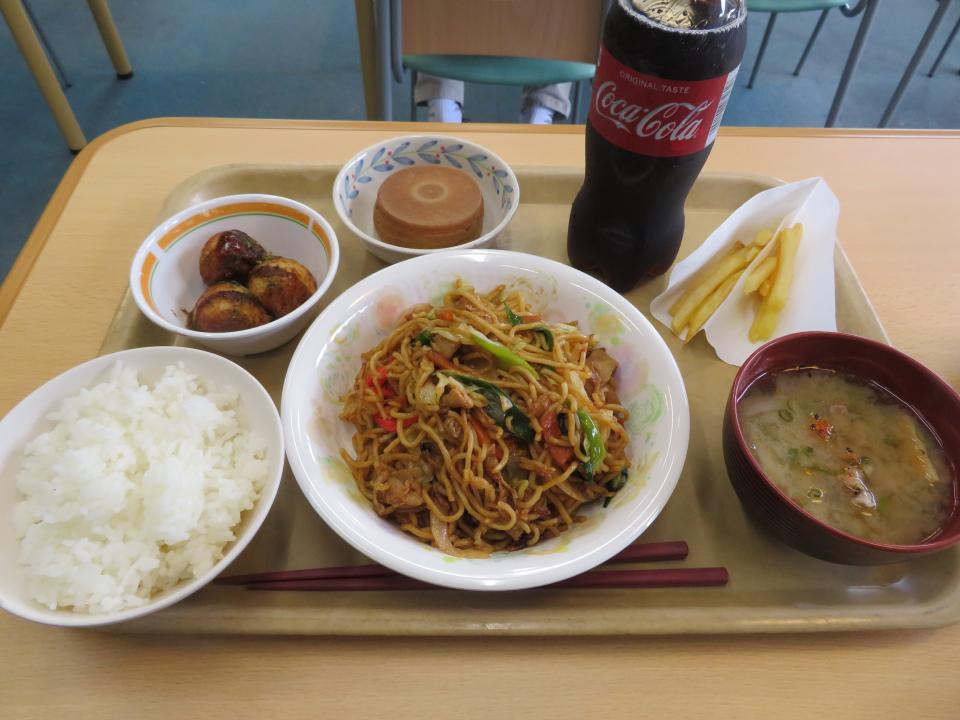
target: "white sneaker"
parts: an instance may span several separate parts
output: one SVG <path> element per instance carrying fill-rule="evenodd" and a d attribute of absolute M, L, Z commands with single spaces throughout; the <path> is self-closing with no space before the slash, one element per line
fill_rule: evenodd
<path fill-rule="evenodd" d="M 459 103 L 449 98 L 435 98 L 428 101 L 427 105 L 428 111 L 428 121 L 432 122 L 451 123 L 462 123 L 462 109 Z"/>
<path fill-rule="evenodd" d="M 531 124 L 546 125 L 553 124 L 555 114 L 553 110 L 539 104 L 531 104 L 528 108 L 521 113 L 520 121 L 524 123 Z"/>

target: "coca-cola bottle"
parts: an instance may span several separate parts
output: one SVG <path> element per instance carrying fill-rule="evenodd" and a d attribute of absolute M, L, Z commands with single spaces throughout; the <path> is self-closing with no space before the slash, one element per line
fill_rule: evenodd
<path fill-rule="evenodd" d="M 616 0 L 606 17 L 586 130 L 586 162 L 584 183 L 571 208 L 566 249 L 573 265 L 599 277 L 619 292 L 629 289 L 645 278 L 666 272 L 676 257 L 684 230 L 684 201 L 710 153 L 746 44 L 746 0 Z"/>

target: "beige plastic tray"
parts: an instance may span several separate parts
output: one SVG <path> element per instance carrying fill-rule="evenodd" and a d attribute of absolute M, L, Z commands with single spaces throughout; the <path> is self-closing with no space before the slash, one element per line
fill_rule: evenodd
<path fill-rule="evenodd" d="M 686 347 L 655 321 L 677 359 L 686 383 L 692 412 L 689 454 L 679 484 L 664 512 L 643 536 L 643 541 L 686 540 L 692 552 L 682 566 L 726 566 L 732 578 L 725 588 L 612 590 L 535 590 L 505 593 L 470 593 L 444 590 L 392 592 L 255 592 L 233 587 L 210 586 L 178 605 L 134 622 L 113 627 L 118 632 L 386 635 L 637 634 L 822 631 L 940 626 L 960 619 L 960 554 L 950 551 L 906 564 L 873 569 L 843 567 L 811 559 L 766 536 L 746 520 L 724 470 L 721 447 L 721 413 L 736 369 L 719 361 L 702 336 Z M 159 215 L 166 217 L 190 205 L 220 195 L 257 192 L 287 196 L 317 208 L 334 226 L 341 245 L 341 265 L 329 299 L 382 266 L 338 220 L 330 196 L 336 167 L 264 166 L 219 166 L 187 179 L 169 195 Z M 228 572 L 240 573 L 369 562 L 338 538 L 305 501 L 288 469 L 274 507 L 258 535 Z M 569 206 L 582 180 L 582 170 L 532 169 L 519 170 L 523 202 L 499 247 L 535 253 L 563 261 Z M 778 181 L 766 177 L 704 174 L 687 201 L 687 228 L 680 257 L 690 252 L 740 204 Z M 876 339 L 887 338 L 843 252 L 838 248 L 836 258 L 838 328 Z M 161 330 L 142 317 L 128 293 L 122 298 L 101 352 L 148 345 L 183 344 L 184 340 Z M 271 353 L 239 360 L 279 400 L 286 367 L 297 340 Z M 627 294 L 644 313 L 666 280 L 659 278 Z"/>

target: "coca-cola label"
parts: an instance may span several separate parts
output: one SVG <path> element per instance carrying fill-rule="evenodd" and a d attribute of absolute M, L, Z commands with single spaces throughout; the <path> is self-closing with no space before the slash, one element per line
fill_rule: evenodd
<path fill-rule="evenodd" d="M 639 154 L 663 157 L 682 156 L 696 153 L 712 143 L 716 135 L 739 68 L 725 75 L 697 81 L 671 80 L 641 73 L 621 63 L 602 46 L 593 85 L 592 101 L 589 113 L 589 122 L 600 135 L 613 144 Z"/>

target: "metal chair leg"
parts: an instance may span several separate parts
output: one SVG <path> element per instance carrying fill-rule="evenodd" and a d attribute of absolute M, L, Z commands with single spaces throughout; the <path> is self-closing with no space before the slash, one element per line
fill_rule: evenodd
<path fill-rule="evenodd" d="M 956 36 L 960 30 L 960 20 L 959 18 L 956 24 L 955 24 L 929 72 L 927 77 L 933 77 L 936 71 L 943 59 Z"/>
<path fill-rule="evenodd" d="M 883 114 L 878 127 L 885 128 L 896 111 L 907 89 L 916 69 L 932 39 L 938 29 L 943 17 L 952 4 L 952 0 L 941 0 L 916 50 L 906 68 L 896 89 Z"/>
<path fill-rule="evenodd" d="M 572 106 L 570 120 L 570 124 L 577 124 L 579 120 L 581 97 L 582 81 L 577 81 L 573 83 L 573 89 Z"/>
<path fill-rule="evenodd" d="M 128 58 L 118 31 L 114 22 L 106 0 L 86 0 L 93 15 L 103 42 L 119 79 L 127 80 L 133 76 L 133 71 Z"/>
<path fill-rule="evenodd" d="M 71 151 L 78 152 L 86 143 L 86 139 L 52 68 L 20 0 L 3 0 L 0 4 L 0 12 L 4 17 L 19 48 Z"/>
<path fill-rule="evenodd" d="M 796 67 L 793 73 L 794 76 L 799 76 L 802 68 L 820 32 L 822 27 L 826 20 L 830 10 L 828 8 L 823 10 L 807 43 Z"/>
<path fill-rule="evenodd" d="M 402 84 L 404 77 L 404 70 L 402 58 L 402 0 L 391 0 L 391 8 L 390 12 L 391 24 L 391 57 L 390 62 L 395 81 Z"/>
<path fill-rule="evenodd" d="M 391 37 L 391 5 L 390 0 L 375 0 L 375 24 L 376 28 L 378 103 L 379 119 L 387 121 L 392 120 Z"/>
<path fill-rule="evenodd" d="M 856 35 L 846 64 L 824 127 L 833 127 L 843 103 L 847 89 L 855 71 L 864 45 L 872 25 L 873 20 L 881 0 L 870 0 L 866 4 L 861 22 Z"/>
<path fill-rule="evenodd" d="M 754 65 L 753 69 L 746 87 L 749 89 L 753 87 L 754 83 L 767 47 L 778 13 L 772 12 L 769 18 Z"/>
<path fill-rule="evenodd" d="M 415 71 L 411 71 L 410 78 L 411 82 L 410 89 L 410 117 L 411 121 L 417 121 L 417 107 L 415 95 L 418 73 Z"/>

